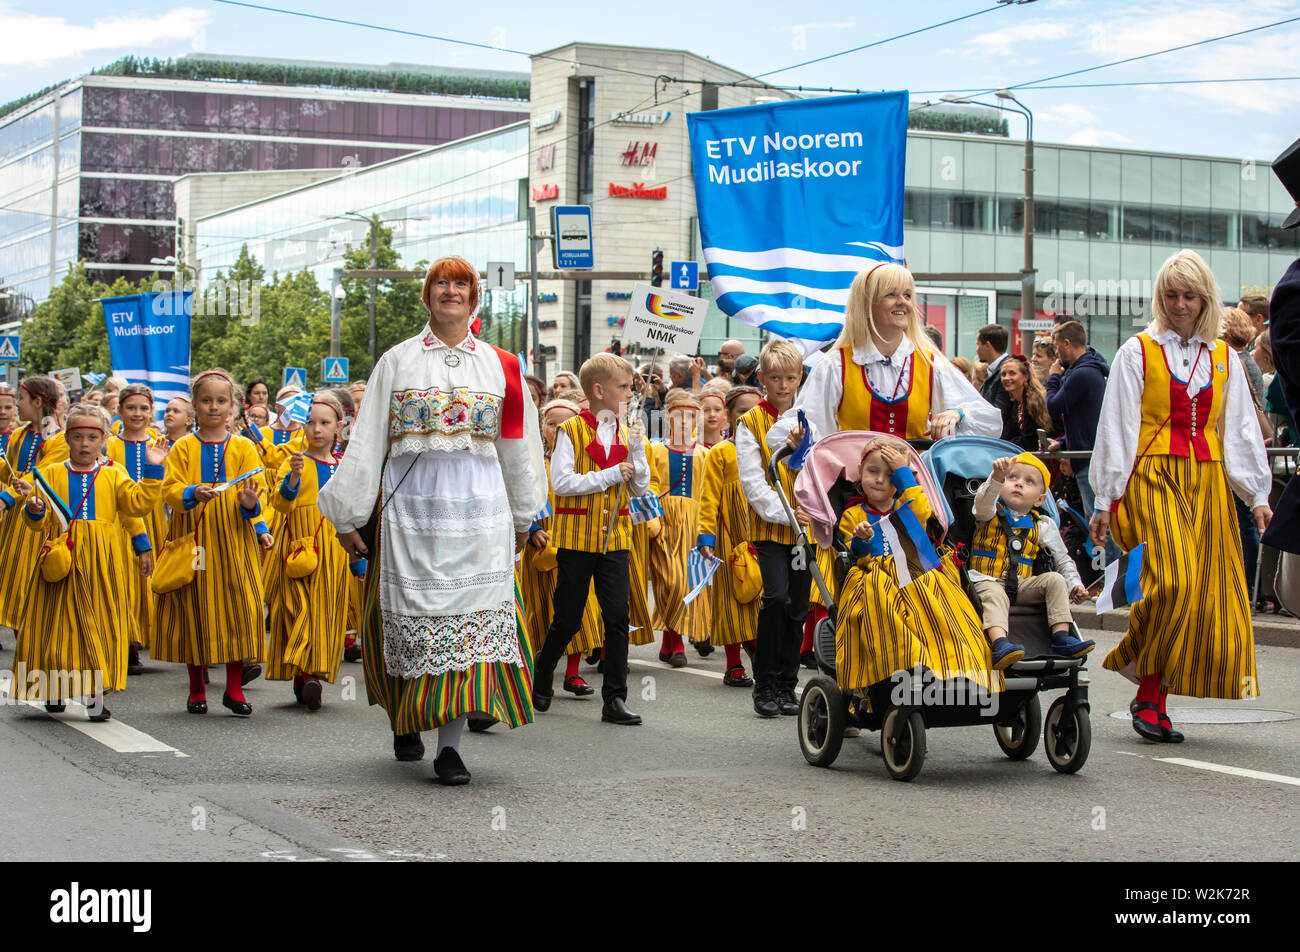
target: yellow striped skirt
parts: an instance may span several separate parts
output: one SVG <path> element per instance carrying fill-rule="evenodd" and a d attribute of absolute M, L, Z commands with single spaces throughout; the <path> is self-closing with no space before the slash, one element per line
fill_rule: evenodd
<path fill-rule="evenodd" d="M 706 591 L 688 605 L 682 602 L 690 590 L 687 568 L 688 554 L 697 541 L 699 505 L 695 499 L 678 496 L 663 497 L 662 533 L 650 545 L 650 570 L 655 596 L 654 628 L 670 629 L 694 642 L 710 640 L 711 599 Z"/>
<path fill-rule="evenodd" d="M 276 600 L 271 605 L 269 642 L 266 655 L 265 677 L 269 680 L 288 680 L 299 674 L 315 676 L 333 683 L 341 662 L 348 614 L 349 582 L 353 577 L 348 569 L 347 557 L 330 526 L 324 526 L 317 537 L 319 549 L 317 569 L 299 580 L 283 576 Z M 290 517 L 295 538 L 311 536 L 320 517 L 319 511 L 313 506 L 293 511 Z"/>

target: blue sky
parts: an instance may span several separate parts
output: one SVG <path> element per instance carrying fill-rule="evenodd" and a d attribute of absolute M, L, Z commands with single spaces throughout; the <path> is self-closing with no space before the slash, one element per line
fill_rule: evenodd
<path fill-rule="evenodd" d="M 760 0 L 707 4 L 669 0 L 631 6 L 570 0 L 542 13 L 535 2 L 500 0 L 489 5 L 416 3 L 267 0 L 270 5 L 529 51 L 542 51 L 573 40 L 686 49 L 755 75 L 989 7 L 994 0 L 946 0 L 926 3 Z M 926 91 L 1016 84 L 1298 16 L 1295 0 L 1239 0 L 1230 4 L 1190 0 L 1143 4 L 1113 0 L 1038 0 L 999 9 L 906 39 L 774 75 L 769 81 L 813 86 Z M 176 3 L 143 0 L 110 8 L 81 0 L 0 0 L 0 103 L 126 55 L 174 57 L 191 51 L 370 63 L 409 62 L 528 71 L 526 56 L 319 22 L 201 0 Z M 1300 135 L 1300 80 L 1287 82 L 1022 90 L 1017 95 L 1035 112 L 1037 139 L 1268 160 Z M 1300 22 L 1057 82 L 1078 83 L 1300 76 Z M 1020 118 L 1012 116 L 1012 135 L 1024 134 Z"/>

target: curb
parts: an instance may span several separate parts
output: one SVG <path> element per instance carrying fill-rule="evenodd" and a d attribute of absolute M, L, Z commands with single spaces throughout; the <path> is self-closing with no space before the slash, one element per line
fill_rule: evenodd
<path fill-rule="evenodd" d="M 1300 648 L 1300 620 L 1271 615 L 1254 614 L 1252 617 L 1255 643 L 1261 645 Z M 1128 628 L 1129 612 L 1125 610 L 1117 610 L 1098 615 L 1092 605 L 1074 606 L 1072 612 L 1076 624 L 1080 629 L 1125 632 Z"/>

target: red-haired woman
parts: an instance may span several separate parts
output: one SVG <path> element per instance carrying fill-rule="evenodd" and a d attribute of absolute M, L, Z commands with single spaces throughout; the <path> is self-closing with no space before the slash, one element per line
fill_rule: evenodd
<path fill-rule="evenodd" d="M 425 751 L 419 733 L 439 727 L 435 773 L 444 784 L 462 784 L 471 778 L 458 752 L 466 715 L 480 712 L 512 727 L 532 721 L 530 658 L 516 621 L 513 561 L 547 496 L 538 419 L 516 357 L 475 338 L 470 326 L 479 301 L 478 272 L 463 258 L 449 257 L 433 262 L 421 294 L 430 319 L 420 333 L 383 353 L 366 384 L 367 394 L 339 469 L 319 495 L 318 504 L 351 559 L 367 557 L 367 603 L 376 605 L 363 621 L 363 658 L 369 697 L 388 711 L 398 760 L 419 760 Z M 369 520 L 379 495 L 381 508 L 373 550 L 358 532 Z"/>

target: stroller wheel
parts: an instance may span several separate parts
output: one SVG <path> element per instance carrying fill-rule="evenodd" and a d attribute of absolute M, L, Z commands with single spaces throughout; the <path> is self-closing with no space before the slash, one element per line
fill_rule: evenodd
<path fill-rule="evenodd" d="M 999 746 L 1006 756 L 1014 760 L 1026 759 L 1031 756 L 1036 746 L 1042 720 L 1040 700 L 1036 694 L 1030 696 L 1016 712 L 1014 720 L 1006 725 L 994 724 L 995 737 Z"/>
<path fill-rule="evenodd" d="M 815 677 L 805 687 L 801 697 L 797 725 L 801 749 L 806 760 L 814 766 L 829 767 L 835 761 L 841 748 L 847 714 L 844 699 L 836 683 L 827 677 Z"/>
<path fill-rule="evenodd" d="M 1087 708 L 1068 703 L 1066 697 L 1060 697 L 1049 708 L 1043 730 L 1045 753 L 1053 768 L 1062 773 L 1073 773 L 1081 769 L 1089 756 L 1091 740 L 1091 725 Z"/>
<path fill-rule="evenodd" d="M 887 771 L 894 780 L 911 781 L 921 772 L 926 753 L 926 744 L 924 718 L 919 710 L 891 706 L 886 714 L 881 731 L 882 753 Z"/>

